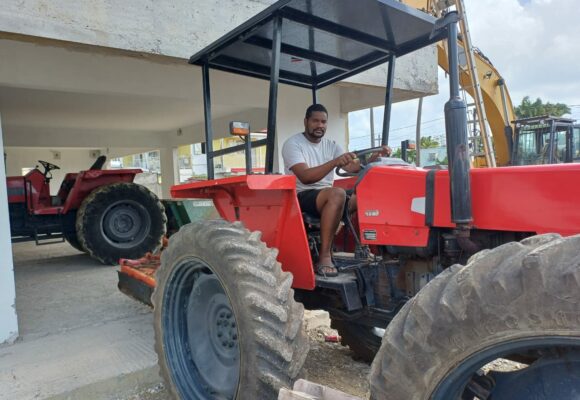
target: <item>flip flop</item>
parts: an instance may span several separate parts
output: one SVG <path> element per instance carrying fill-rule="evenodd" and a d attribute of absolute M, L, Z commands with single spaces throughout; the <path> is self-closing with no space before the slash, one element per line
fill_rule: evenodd
<path fill-rule="evenodd" d="M 334 265 L 330 264 L 325 264 L 323 265 L 318 265 L 316 268 L 316 273 L 319 275 L 326 277 L 334 277 L 338 276 L 338 271 Z"/>

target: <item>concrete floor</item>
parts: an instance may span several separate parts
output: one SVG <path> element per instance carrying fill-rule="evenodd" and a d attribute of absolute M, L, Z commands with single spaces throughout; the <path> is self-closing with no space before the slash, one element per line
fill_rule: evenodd
<path fill-rule="evenodd" d="M 153 350 L 153 330 L 151 309 L 127 297 L 118 290 L 116 268 L 102 265 L 86 255 L 75 250 L 66 243 L 42 246 L 36 246 L 33 242 L 13 245 L 15 264 L 16 294 L 16 306 L 19 323 L 20 339 L 13 345 L 0 347 L 0 400 L 47 399 L 118 399 L 135 388 L 159 382 L 156 365 L 157 357 Z"/>

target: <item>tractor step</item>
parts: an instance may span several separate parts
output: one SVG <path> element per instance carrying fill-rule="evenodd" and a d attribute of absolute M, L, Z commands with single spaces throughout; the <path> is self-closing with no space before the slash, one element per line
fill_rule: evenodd
<path fill-rule="evenodd" d="M 348 272 L 341 272 L 337 277 L 328 277 L 316 275 L 316 287 L 333 290 L 339 292 L 345 305 L 346 305 L 348 311 L 353 311 L 361 309 L 363 306 L 358 288 L 357 279 L 354 273 Z"/>
<path fill-rule="evenodd" d="M 61 243 L 65 241 L 64 235 L 60 233 L 56 234 L 36 234 L 36 233 L 29 236 L 12 236 L 11 240 L 13 244 L 14 243 L 30 242 L 33 241 L 38 245 L 46 245 L 58 243 Z"/>
<path fill-rule="evenodd" d="M 65 236 L 61 233 L 59 234 L 35 234 L 34 236 L 34 240 L 36 244 L 36 245 L 40 246 L 41 245 L 47 245 L 66 242 L 65 241 Z"/>

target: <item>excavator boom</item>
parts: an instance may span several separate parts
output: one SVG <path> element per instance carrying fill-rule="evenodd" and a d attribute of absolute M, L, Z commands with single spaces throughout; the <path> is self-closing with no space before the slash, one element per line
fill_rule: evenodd
<path fill-rule="evenodd" d="M 510 161 L 511 145 L 509 142 L 513 134 L 513 128 L 512 123 L 515 119 L 514 108 L 508 91 L 505 82 L 494 66 L 480 53 L 475 53 L 475 59 L 481 91 L 489 125 L 493 136 L 493 140 L 496 156 L 497 166 L 503 166 L 508 165 Z M 468 70 L 465 69 L 460 72 L 460 84 L 473 98 L 474 94 L 474 90 L 471 77 Z M 448 68 L 447 53 L 442 43 L 437 44 L 438 59 L 438 63 L 441 68 L 447 72 Z"/>

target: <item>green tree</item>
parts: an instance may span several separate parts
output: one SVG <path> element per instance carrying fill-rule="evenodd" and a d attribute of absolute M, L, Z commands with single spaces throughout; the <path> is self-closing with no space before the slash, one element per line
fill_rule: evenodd
<path fill-rule="evenodd" d="M 421 137 L 420 142 L 420 148 L 424 149 L 429 148 L 435 148 L 440 146 L 440 143 L 435 139 L 431 136 L 424 136 L 426 137 Z"/>
<path fill-rule="evenodd" d="M 547 115 L 559 117 L 572 111 L 568 105 L 561 103 L 556 103 L 554 104 L 549 102 L 545 103 L 538 97 L 533 103 L 528 95 L 522 99 L 522 103 L 515 108 L 515 113 L 518 118 L 526 118 Z"/>

